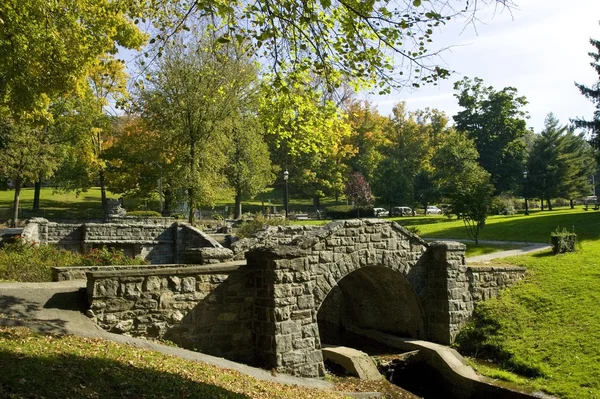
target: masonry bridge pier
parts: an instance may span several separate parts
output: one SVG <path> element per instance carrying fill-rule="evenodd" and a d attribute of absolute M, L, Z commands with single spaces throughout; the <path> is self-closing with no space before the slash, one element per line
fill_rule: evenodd
<path fill-rule="evenodd" d="M 153 265 L 136 268 L 92 271 L 87 273 L 87 292 L 91 315 L 103 329 L 132 335 L 165 338 L 185 347 L 297 376 L 320 377 L 325 375 L 320 343 L 341 343 L 351 326 L 446 344 L 450 344 L 471 313 L 476 302 L 497 295 L 499 290 L 521 278 L 525 272 L 523 268 L 466 267 L 464 244 L 449 242 L 427 243 L 394 222 L 367 219 L 333 222 L 324 227 L 304 226 L 271 227 L 256 238 L 238 243 L 244 247 L 245 260 L 205 265 Z"/>

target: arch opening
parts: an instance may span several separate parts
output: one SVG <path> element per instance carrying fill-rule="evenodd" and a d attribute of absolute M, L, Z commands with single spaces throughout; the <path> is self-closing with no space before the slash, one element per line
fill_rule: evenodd
<path fill-rule="evenodd" d="M 330 291 L 318 309 L 317 320 L 322 344 L 343 345 L 352 346 L 355 342 L 356 336 L 350 331 L 350 327 L 357 327 L 363 329 L 372 329 L 400 336 L 423 339 L 425 335 L 424 317 L 419 300 L 407 279 L 400 273 L 384 267 L 372 266 L 361 268 L 352 272 L 341 279 Z"/>

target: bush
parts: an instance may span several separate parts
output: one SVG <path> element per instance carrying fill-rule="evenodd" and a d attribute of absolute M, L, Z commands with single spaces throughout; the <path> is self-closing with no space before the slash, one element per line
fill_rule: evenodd
<path fill-rule="evenodd" d="M 571 252 L 575 252 L 575 249 L 577 241 L 577 235 L 574 231 L 570 232 L 563 227 L 562 232 L 558 227 L 555 231 L 551 233 L 551 241 L 552 249 L 554 254 L 560 253 Z"/>
<path fill-rule="evenodd" d="M 159 212 L 155 211 L 147 210 L 134 210 L 136 211 L 127 212 L 126 216 L 143 217 L 162 217 L 162 216 Z"/>
<path fill-rule="evenodd" d="M 174 213 L 170 215 L 170 217 L 177 220 L 186 219 L 188 218 L 184 215 L 180 213 Z"/>
<path fill-rule="evenodd" d="M 111 249 L 93 249 L 88 255 L 83 255 L 48 245 L 41 246 L 24 242 L 21 238 L 17 238 L 13 243 L 6 244 L 0 251 L 0 280 L 4 280 L 24 282 L 36 282 L 51 281 L 51 267 L 111 265 L 125 265 L 146 264 L 146 260 L 127 258 L 122 251 Z"/>
<path fill-rule="evenodd" d="M 283 217 L 277 217 L 267 218 L 262 214 L 258 214 L 252 219 L 245 220 L 240 226 L 237 232 L 237 236 L 240 238 L 246 238 L 254 236 L 257 232 L 263 229 L 267 226 L 277 226 L 279 225 L 286 226 L 290 224 L 289 220 L 288 220 Z"/>
<path fill-rule="evenodd" d="M 505 195 L 501 195 L 493 198 L 492 203 L 491 210 L 493 214 L 504 215 L 514 215 L 520 204 L 517 198 L 511 196 Z"/>
<path fill-rule="evenodd" d="M 148 262 L 143 259 L 137 258 L 132 258 L 125 256 L 122 250 L 109 247 L 103 247 L 101 248 L 93 248 L 86 254 L 81 256 L 80 264 L 77 266 L 98 266 L 121 265 L 136 265 L 147 264 Z"/>
<path fill-rule="evenodd" d="M 336 206 L 332 206 L 325 208 L 325 214 L 327 218 L 334 219 L 348 219 L 357 218 L 360 213 L 360 217 L 375 217 L 373 208 L 362 208 L 358 209 L 354 206 L 350 205 L 338 205 Z"/>

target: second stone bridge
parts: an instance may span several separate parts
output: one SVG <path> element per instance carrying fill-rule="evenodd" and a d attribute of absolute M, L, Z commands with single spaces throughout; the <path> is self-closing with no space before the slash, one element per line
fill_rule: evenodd
<path fill-rule="evenodd" d="M 186 347 L 298 376 L 317 377 L 325 375 L 320 343 L 342 344 L 352 326 L 449 344 L 470 315 L 476 302 L 497 295 L 498 291 L 523 277 L 525 268 L 466 267 L 464 244 L 448 242 L 427 243 L 396 223 L 377 220 L 352 220 L 331 223 L 323 227 L 275 227 L 251 242 L 244 261 L 202 266 L 151 266 L 133 269 L 87 272 L 90 314 L 103 329 L 132 335 L 164 338 Z"/>

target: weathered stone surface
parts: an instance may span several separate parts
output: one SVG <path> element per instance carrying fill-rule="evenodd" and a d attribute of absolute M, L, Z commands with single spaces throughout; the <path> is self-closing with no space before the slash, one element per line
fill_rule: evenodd
<path fill-rule="evenodd" d="M 267 368 L 305 377 L 324 376 L 320 328 L 334 330 L 356 323 L 361 326 L 450 344 L 478 301 L 496 295 L 499 290 L 523 277 L 524 270 L 516 268 L 466 268 L 463 245 L 456 243 L 426 243 L 397 224 L 376 220 L 337 221 L 324 227 L 272 226 L 248 241 L 238 240 L 236 254 L 244 253 L 248 263 L 165 267 L 161 269 L 113 270 L 109 272 L 92 271 L 87 273 L 91 310 L 100 327 L 137 336 L 163 337 L 183 345 L 216 355 L 260 364 Z M 191 247 L 183 242 L 190 237 L 182 226 L 177 226 L 173 233 L 179 248 Z M 211 252 L 225 253 L 219 249 Z"/>
<path fill-rule="evenodd" d="M 344 368 L 348 374 L 352 375 L 364 380 L 376 380 L 381 379 L 381 375 L 378 371 L 376 366 L 370 357 L 365 353 L 352 348 L 342 347 L 326 347 L 322 348 L 323 357 L 325 361 L 330 361 Z"/>

